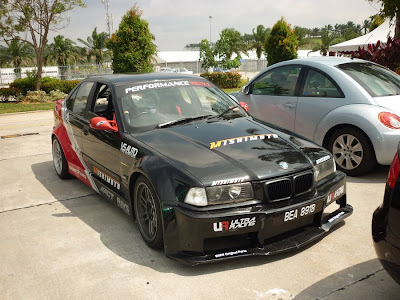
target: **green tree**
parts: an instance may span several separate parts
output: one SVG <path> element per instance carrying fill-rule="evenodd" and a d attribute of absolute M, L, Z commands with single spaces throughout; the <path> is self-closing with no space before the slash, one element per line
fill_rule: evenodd
<path fill-rule="evenodd" d="M 84 6 L 83 0 L 2 0 L 0 12 L 0 37 L 5 41 L 18 40 L 23 41 L 31 45 L 35 52 L 37 71 L 36 89 L 39 90 L 42 76 L 42 71 L 45 55 L 45 50 L 48 40 L 48 31 L 60 29 L 66 26 L 67 22 L 64 16 L 66 12 L 71 10 L 77 6 Z"/>
<path fill-rule="evenodd" d="M 216 63 L 214 54 L 213 50 L 212 50 L 209 42 L 207 39 L 203 39 L 200 44 L 200 56 L 199 61 L 201 62 L 202 68 L 206 69 L 206 70 L 210 68 L 216 67 L 217 64 Z"/>
<path fill-rule="evenodd" d="M 255 49 L 256 51 L 257 58 L 260 59 L 263 52 L 265 52 L 264 45 L 265 47 L 265 42 L 267 38 L 271 31 L 271 29 L 270 28 L 266 28 L 262 25 L 257 25 L 256 29 L 252 29 L 252 39 L 250 40 L 249 49 Z"/>
<path fill-rule="evenodd" d="M 225 57 L 229 61 L 234 53 L 240 57 L 241 53 L 246 53 L 247 49 L 246 45 L 241 34 L 236 30 L 232 28 L 223 29 L 220 35 L 220 39 L 216 43 L 215 47 L 219 55 Z"/>
<path fill-rule="evenodd" d="M 366 0 L 369 2 L 374 2 L 381 3 L 380 15 L 385 18 L 390 18 L 392 21 L 395 17 L 395 34 L 394 38 L 396 39 L 400 39 L 400 1 L 398 0 Z"/>
<path fill-rule="evenodd" d="M 369 30 L 370 31 L 372 31 L 378 27 L 383 23 L 385 19 L 380 15 L 375 15 L 370 17 L 371 19 Z"/>
<path fill-rule="evenodd" d="M 13 66 L 18 77 L 19 77 L 21 71 L 20 66 L 21 68 L 21 64 L 26 64 L 33 61 L 34 55 L 33 50 L 31 46 L 25 42 L 22 42 L 18 40 L 13 40 L 8 43 L 8 47 L 6 48 L 6 52 L 10 58 L 12 62 Z"/>
<path fill-rule="evenodd" d="M 65 71 L 66 71 L 65 66 L 76 63 L 77 59 L 78 59 L 79 55 L 76 51 L 74 46 L 74 42 L 68 38 L 64 39 L 64 36 L 60 35 L 54 37 L 54 43 L 51 43 L 48 47 L 48 54 L 47 59 L 54 60 L 59 68 L 60 73 L 61 75 L 61 79 L 64 79 Z"/>
<path fill-rule="evenodd" d="M 297 26 L 295 26 L 294 29 L 294 31 L 298 40 L 299 44 L 299 46 L 301 46 L 307 43 L 308 39 L 306 38 L 310 33 L 310 29 L 305 28 Z"/>
<path fill-rule="evenodd" d="M 112 64 L 114 72 L 118 73 L 131 72 L 153 72 L 153 65 L 151 61 L 152 57 L 156 52 L 156 46 L 153 42 L 155 39 L 149 28 L 148 21 L 141 19 L 142 12 L 134 5 L 123 17 L 118 30 L 106 43 L 106 47 L 112 51 Z"/>
<path fill-rule="evenodd" d="M 74 64 L 77 60 L 78 55 L 75 50 L 74 46 L 75 42 L 67 38 L 65 39 L 63 35 L 59 35 L 54 38 L 54 43 L 49 44 L 49 58 L 55 61 L 57 65 L 61 66 L 65 66 L 70 64 Z"/>
<path fill-rule="evenodd" d="M 97 28 L 95 28 L 91 36 L 87 37 L 87 41 L 81 40 L 83 39 L 78 38 L 78 41 L 85 45 L 88 49 L 87 53 L 88 57 L 88 61 L 90 61 L 90 58 L 93 57 L 95 58 L 95 62 L 99 65 L 103 63 L 104 59 L 104 53 L 106 49 L 106 41 L 109 35 L 105 32 L 97 33 Z"/>
<path fill-rule="evenodd" d="M 296 36 L 290 25 L 282 17 L 273 27 L 269 36 L 266 41 L 265 48 L 269 65 L 275 64 L 275 63 L 296 58 L 297 58 L 298 41 Z"/>

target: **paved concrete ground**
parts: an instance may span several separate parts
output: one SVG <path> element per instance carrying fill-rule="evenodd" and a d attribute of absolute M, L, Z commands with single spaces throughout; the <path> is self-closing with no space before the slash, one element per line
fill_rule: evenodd
<path fill-rule="evenodd" d="M 77 179 L 63 181 L 56 176 L 52 163 L 50 136 L 52 128 L 52 111 L 10 115 L 0 115 L 0 136 L 16 135 L 20 136 L 0 139 L 0 299 L 114 299 L 228 299 L 398 299 L 400 288 L 382 268 L 375 255 L 372 243 L 370 226 L 372 212 L 381 203 L 388 167 L 380 167 L 367 177 L 349 178 L 347 187 L 349 203 L 354 206 L 354 213 L 344 224 L 316 243 L 297 252 L 270 257 L 245 258 L 195 267 L 187 267 L 165 257 L 163 252 L 149 249 L 141 239 L 136 225 L 119 209 L 112 206 Z"/>

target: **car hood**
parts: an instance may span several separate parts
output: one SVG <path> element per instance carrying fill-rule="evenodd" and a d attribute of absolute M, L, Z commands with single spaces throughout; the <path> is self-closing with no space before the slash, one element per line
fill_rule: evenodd
<path fill-rule="evenodd" d="M 154 130 L 133 136 L 166 157 L 180 168 L 183 168 L 192 174 L 206 186 L 211 185 L 214 181 L 243 178 L 251 180 L 261 180 L 285 175 L 312 168 L 314 160 L 329 155 L 327 151 L 311 142 L 267 126 L 250 118 L 240 118 L 227 121 L 222 121 L 210 123 L 202 122 Z"/>
<path fill-rule="evenodd" d="M 377 103 L 380 106 L 396 112 L 400 114 L 400 95 L 395 95 L 397 96 L 376 97 L 374 99 Z"/>

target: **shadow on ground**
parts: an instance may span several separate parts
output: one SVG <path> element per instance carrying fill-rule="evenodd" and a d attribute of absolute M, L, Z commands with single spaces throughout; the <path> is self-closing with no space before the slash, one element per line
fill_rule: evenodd
<path fill-rule="evenodd" d="M 323 300 L 334 299 L 361 299 L 366 300 L 379 299 L 392 300 L 399 299 L 400 287 L 389 275 L 382 267 L 378 259 L 374 259 L 345 269 L 320 280 L 311 286 L 305 289 L 297 295 L 294 299 L 298 300 L 319 299 Z"/>
<path fill-rule="evenodd" d="M 99 233 L 102 243 L 112 252 L 128 261 L 145 266 L 161 272 L 174 273 L 186 276 L 196 276 L 211 273 L 222 272 L 227 270 L 245 268 L 261 265 L 284 259 L 306 250 L 313 245 L 313 243 L 299 250 L 293 251 L 289 253 L 271 256 L 238 258 L 231 260 L 204 265 L 200 265 L 193 268 L 186 266 L 167 258 L 162 250 L 154 250 L 149 248 L 144 242 L 134 221 L 120 209 L 108 202 L 83 183 L 77 179 L 63 180 L 59 179 L 55 173 L 52 161 L 32 165 L 32 170 L 37 180 L 63 205 L 71 212 L 67 213 L 57 213 L 52 215 L 57 218 L 76 217 Z M 346 223 L 344 221 L 332 230 L 332 232 L 339 229 Z M 321 241 L 323 237 L 318 242 Z"/>

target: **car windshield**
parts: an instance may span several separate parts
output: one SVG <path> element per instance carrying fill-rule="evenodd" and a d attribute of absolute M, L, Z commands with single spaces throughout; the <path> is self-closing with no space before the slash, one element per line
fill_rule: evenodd
<path fill-rule="evenodd" d="M 382 97 L 387 96 L 400 95 L 400 76 L 389 70 L 378 65 L 370 63 L 362 63 L 352 62 L 354 63 L 349 63 L 338 65 L 339 70 L 340 69 L 350 76 L 355 80 L 373 97 Z"/>
<path fill-rule="evenodd" d="M 238 107 L 238 103 L 233 100 L 221 90 L 205 81 L 169 80 L 171 81 L 161 81 L 120 86 L 117 92 L 120 98 L 124 119 L 126 126 L 129 131 L 147 130 L 164 127 L 168 122 L 172 126 L 180 125 L 192 121 L 201 120 L 203 116 L 205 120 L 209 118 L 216 121 L 213 117 L 220 115 L 220 119 L 230 119 L 239 117 L 248 116 L 242 108 Z"/>

